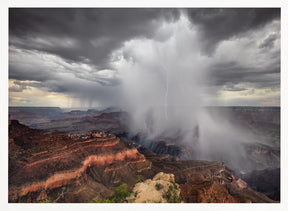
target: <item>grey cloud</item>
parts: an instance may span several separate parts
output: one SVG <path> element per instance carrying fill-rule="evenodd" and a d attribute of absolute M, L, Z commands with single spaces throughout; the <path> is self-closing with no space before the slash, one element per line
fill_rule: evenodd
<path fill-rule="evenodd" d="M 58 80 L 66 77 L 68 81 L 72 74 L 72 76 L 88 82 L 92 82 L 103 85 L 108 86 L 114 86 L 120 83 L 115 76 L 113 77 L 107 77 L 97 74 L 102 72 L 100 71 L 96 71 L 92 65 L 80 63 L 74 63 L 70 64 L 60 58 L 56 56 L 48 56 L 40 52 L 33 50 L 20 50 L 14 47 L 10 47 L 9 57 L 9 78 L 12 79 L 27 81 L 33 81 L 42 82 L 54 80 Z M 86 68 L 81 66 L 84 65 L 87 67 Z"/>
<path fill-rule="evenodd" d="M 43 62 L 38 58 L 42 57 L 39 55 L 37 51 L 28 51 L 16 49 L 14 47 L 10 47 L 9 52 L 9 79 L 24 80 L 29 80 L 38 81 L 42 82 L 48 80 L 55 79 L 54 69 L 48 65 L 43 64 Z"/>
<path fill-rule="evenodd" d="M 23 84 L 23 82 L 19 81 L 14 81 L 13 86 L 11 87 L 9 87 L 9 92 L 21 92 L 27 88 L 27 84 Z"/>
<path fill-rule="evenodd" d="M 204 46 L 204 51 L 209 54 L 211 54 L 220 41 L 228 39 L 234 36 L 238 36 L 250 30 L 254 30 L 258 28 L 275 19 L 280 19 L 280 8 L 224 8 L 219 8 L 213 9 L 206 8 L 204 9 L 191 9 L 185 10 L 192 23 L 197 24 L 202 34 L 202 39 Z"/>
<path fill-rule="evenodd" d="M 79 62 L 89 62 L 95 65 L 99 68 L 107 67 L 109 58 L 109 53 L 113 50 L 120 47 L 123 42 L 135 37 L 152 37 L 156 28 L 164 21 L 176 21 L 179 17 L 179 11 L 174 9 L 123 9 L 119 8 L 115 9 L 64 9 L 45 9 L 41 8 L 29 9 L 21 9 L 13 8 L 9 10 L 9 22 L 10 44 L 27 49 L 35 49 L 55 54 L 69 60 Z M 67 46 L 60 41 L 65 39 L 68 40 Z M 36 39 L 44 41 L 39 46 Z"/>
<path fill-rule="evenodd" d="M 235 62 L 229 62 L 223 63 L 215 64 L 210 74 L 210 83 L 219 86 L 226 85 L 226 88 L 233 90 L 234 86 L 240 83 L 250 83 L 254 86 L 259 88 L 270 87 L 280 87 L 280 64 L 276 65 L 272 64 L 271 67 L 263 67 L 259 68 L 255 67 L 245 67 Z"/>
<path fill-rule="evenodd" d="M 28 82 L 16 85 L 9 90 L 21 92 L 28 86 L 42 88 L 52 92 L 66 93 L 71 96 L 97 99 L 105 104 L 114 103 L 119 100 L 117 88 L 120 82 L 116 73 L 111 75 L 98 74 L 102 70 L 110 66 L 110 53 L 119 48 L 127 41 L 140 38 L 150 38 L 157 41 L 167 41 L 169 37 L 173 36 L 173 31 L 162 30 L 162 35 L 158 29 L 166 22 L 178 21 L 182 11 L 187 14 L 192 24 L 196 26 L 192 29 L 200 40 L 195 38 L 195 43 L 184 42 L 181 38 L 178 42 L 197 50 L 204 49 L 212 64 L 209 72 L 209 86 L 219 87 L 231 91 L 244 91 L 246 87 L 236 86 L 241 83 L 252 83 L 255 88 L 259 87 L 280 88 L 280 51 L 279 46 L 280 30 L 276 27 L 268 37 L 266 31 L 271 31 L 266 26 L 265 37 L 260 33 L 256 38 L 251 35 L 250 31 L 261 31 L 262 27 L 274 20 L 280 18 L 280 9 L 164 9 L 54 9 L 23 9 L 11 8 L 9 12 L 9 78 Z M 227 59 L 211 55 L 216 46 L 223 40 L 230 39 L 237 42 L 235 38 L 241 36 L 247 38 L 246 46 L 238 45 L 252 51 L 247 63 L 253 60 L 252 56 L 263 55 L 258 64 L 247 65 L 245 60 L 233 61 L 233 57 Z M 174 49 L 179 57 L 174 57 L 168 60 L 173 64 L 182 60 L 182 54 L 186 56 L 182 48 Z M 159 65 L 159 60 L 153 60 L 152 66 Z M 41 59 L 48 53 L 51 57 Z M 31 83 L 26 81 L 36 81 L 42 83 Z M 89 68 L 81 68 L 85 64 Z M 262 41 L 255 44 L 258 39 Z M 126 56 L 124 51 L 121 56 Z M 229 53 L 234 54 L 233 49 Z"/>
<path fill-rule="evenodd" d="M 9 87 L 9 92 L 21 92 L 26 89 L 30 87 L 36 87 L 41 88 L 42 86 L 40 82 L 36 82 L 22 81 L 16 80 L 14 81 L 13 82 L 13 86 L 11 87 Z"/>
<path fill-rule="evenodd" d="M 275 33 L 273 33 L 269 35 L 263 42 L 259 47 L 262 48 L 272 48 L 274 45 L 274 41 L 280 37 Z"/>
<path fill-rule="evenodd" d="M 55 92 L 67 94 L 72 97 L 84 102 L 85 101 L 89 101 L 90 103 L 97 102 L 102 106 L 106 107 L 119 105 L 118 104 L 121 99 L 117 91 L 117 86 L 103 86 L 100 84 L 91 82 L 76 78 L 72 78 L 69 80 L 61 78 L 63 79 L 47 81 L 42 84 L 42 87 L 45 87 L 46 90 L 50 92 Z"/>
<path fill-rule="evenodd" d="M 26 89 L 26 87 L 14 86 L 13 87 L 9 87 L 9 92 L 21 92 Z"/>
<path fill-rule="evenodd" d="M 41 82 L 53 79 L 55 78 L 55 75 L 50 71 L 49 70 L 47 71 L 40 70 L 41 66 L 39 67 L 37 66 L 30 69 L 26 68 L 27 67 L 20 66 L 17 64 L 11 64 L 10 62 L 9 67 L 9 77 L 10 79 L 23 80 L 30 80 L 37 81 Z"/>
<path fill-rule="evenodd" d="M 243 87 L 239 87 L 235 86 L 235 84 L 230 83 L 226 85 L 225 85 L 223 89 L 223 90 L 230 91 L 243 91 L 247 90 L 247 89 Z"/>

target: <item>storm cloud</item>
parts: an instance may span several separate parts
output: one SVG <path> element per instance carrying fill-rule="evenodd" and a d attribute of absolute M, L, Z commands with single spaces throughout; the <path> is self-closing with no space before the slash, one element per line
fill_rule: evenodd
<path fill-rule="evenodd" d="M 206 8 L 204 9 L 192 9 L 186 10 L 189 17 L 191 21 L 199 26 L 200 32 L 203 36 L 202 42 L 204 42 L 205 52 L 209 53 L 213 52 L 218 43 L 229 38 L 234 37 L 245 36 L 244 33 L 248 31 L 254 30 L 261 27 L 275 19 L 280 19 L 280 9 L 276 8 L 269 8 L 271 9 L 263 8 L 224 8 Z"/>
<path fill-rule="evenodd" d="M 9 15 L 9 19 L 10 45 L 14 45 L 29 50 L 33 49 L 58 55 L 65 59 L 70 60 L 70 62 L 83 62 L 93 64 L 99 69 L 109 67 L 109 55 L 111 51 L 121 46 L 123 42 L 136 37 L 145 37 L 149 38 L 153 37 L 155 31 L 163 21 L 174 21 L 178 19 L 180 14 L 178 10 L 170 9 L 86 9 L 11 9 Z"/>
<path fill-rule="evenodd" d="M 153 45 L 165 45 L 177 37 L 175 32 L 183 30 L 181 23 L 186 21 L 190 32 L 185 35 L 182 44 L 180 40 L 174 50 L 177 56 L 168 63 L 182 63 L 181 58 L 191 58 L 186 53 L 194 52 L 205 64 L 203 83 L 204 96 L 214 98 L 224 92 L 230 92 L 252 96 L 259 89 L 272 92 L 276 90 L 274 98 L 280 98 L 280 9 L 276 8 L 202 8 L 181 8 L 177 9 L 143 8 L 60 8 L 9 8 L 9 79 L 13 81 L 10 88 L 10 96 L 13 97 L 13 92 L 26 92 L 31 87 L 50 92 L 63 94 L 79 100 L 97 101 L 92 105 L 111 106 L 116 105 L 121 98 L 119 92 L 123 78 L 116 65 L 122 60 L 138 63 L 146 62 L 144 67 L 153 69 L 159 65 L 155 59 L 149 59 L 151 55 L 146 54 L 148 46 L 138 43 L 149 43 Z M 245 104 L 245 99 L 232 99 L 231 103 Z M 255 106 L 262 103 L 258 99 L 254 99 Z M 195 67 L 195 60 L 191 59 L 191 66 Z M 185 36 L 194 36 L 191 42 Z M 189 67 L 188 61 L 184 63 Z M 141 54 L 136 56 L 132 53 Z"/>

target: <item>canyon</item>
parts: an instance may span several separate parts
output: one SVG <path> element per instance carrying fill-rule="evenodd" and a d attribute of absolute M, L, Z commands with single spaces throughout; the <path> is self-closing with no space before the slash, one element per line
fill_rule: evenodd
<path fill-rule="evenodd" d="M 141 135 L 131 137 L 127 132 L 127 126 L 122 123 L 128 120 L 127 113 L 113 110 L 103 111 L 60 112 L 57 108 L 55 114 L 47 109 L 43 110 L 46 117 L 44 122 L 33 121 L 34 113 L 30 111 L 18 109 L 17 113 L 13 107 L 9 121 L 9 202 L 80 202 L 84 203 L 91 202 L 95 197 L 104 199 L 110 197 L 116 187 L 124 183 L 128 185 L 128 189 L 133 193 L 133 188 L 138 185 L 139 175 L 143 180 L 152 180 L 158 173 L 173 174 L 174 181 L 179 187 L 182 203 L 262 203 L 279 202 L 280 198 L 280 175 L 276 173 L 269 174 L 275 183 L 270 185 L 260 185 L 267 183 L 267 179 L 257 180 L 265 169 L 279 169 L 280 163 L 280 115 L 272 109 L 247 109 L 233 108 L 231 112 L 236 112 L 240 123 L 255 132 L 256 136 L 266 136 L 264 143 L 245 145 L 250 158 L 260 168 L 256 171 L 242 172 L 233 170 L 222 161 L 190 160 L 180 157 L 188 150 L 184 146 L 167 139 L 159 138 L 144 144 Z M 265 134 L 260 133 L 265 130 Z M 273 189 L 276 185 L 278 189 Z"/>
<path fill-rule="evenodd" d="M 83 187 L 79 184 L 83 183 L 87 184 L 87 172 L 97 169 L 97 173 L 90 173 L 94 176 L 99 173 L 98 180 L 106 180 L 110 183 L 117 182 L 117 176 L 112 180 L 108 179 L 116 172 L 124 171 L 126 175 L 133 171 L 137 172 L 150 166 L 150 162 L 146 161 L 145 157 L 135 149 L 120 141 L 120 139 L 111 134 L 93 132 L 88 134 L 70 136 L 66 134 L 55 134 L 39 130 L 32 129 L 20 124 L 17 120 L 12 120 L 9 126 L 9 202 L 27 202 L 41 200 L 46 196 L 49 191 L 72 185 L 76 185 L 75 190 L 71 187 L 74 191 L 79 192 Z M 103 184 L 95 182 L 95 177 L 91 182 L 98 186 Z M 72 194 L 70 189 L 69 194 Z"/>

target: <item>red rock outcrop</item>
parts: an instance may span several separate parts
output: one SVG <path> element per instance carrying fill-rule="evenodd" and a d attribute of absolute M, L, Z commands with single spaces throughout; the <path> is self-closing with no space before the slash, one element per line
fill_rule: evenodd
<path fill-rule="evenodd" d="M 250 202 L 252 201 L 247 200 L 241 200 L 241 198 L 239 198 L 231 196 L 226 188 L 215 181 L 205 179 L 202 174 L 198 173 L 191 173 L 187 182 L 187 183 L 183 184 L 180 186 L 181 190 L 181 195 L 185 202 L 196 203 L 231 203 Z"/>
<path fill-rule="evenodd" d="M 134 148 L 129 147 L 120 141 L 120 139 L 110 134 L 98 133 L 102 135 L 94 135 L 97 133 L 84 134 L 80 137 L 88 137 L 85 139 L 73 139 L 65 134 L 53 134 L 45 132 L 41 130 L 33 130 L 20 124 L 14 120 L 10 126 L 9 155 L 9 202 L 16 202 L 26 200 L 27 195 L 35 194 L 29 200 L 36 202 L 43 199 L 47 192 L 59 188 L 72 185 L 87 178 L 87 172 L 90 168 L 94 168 L 100 174 L 99 177 L 104 177 L 112 168 L 114 173 L 128 166 L 135 172 L 149 168 L 149 163 L 142 154 L 141 154 Z"/>
<path fill-rule="evenodd" d="M 278 202 L 270 199 L 266 196 L 253 190 L 230 169 L 221 162 L 212 161 L 190 160 L 183 161 L 171 158 L 163 160 L 161 157 L 142 148 L 140 152 L 145 155 L 146 159 L 152 162 L 152 167 L 148 171 L 144 170 L 142 174 L 148 174 L 150 178 L 158 172 L 171 173 L 175 175 L 175 182 L 181 185 L 180 186 L 182 199 L 185 203 L 249 203 L 269 203 Z"/>

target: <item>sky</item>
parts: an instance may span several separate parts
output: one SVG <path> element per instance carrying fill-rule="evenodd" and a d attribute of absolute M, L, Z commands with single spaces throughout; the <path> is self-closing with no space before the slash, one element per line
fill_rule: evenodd
<path fill-rule="evenodd" d="M 270 8 L 249 8 L 203 9 L 199 8 L 155 9 L 144 8 L 116 9 L 81 9 L 73 8 L 67 9 L 9 8 L 9 106 L 48 106 L 71 107 L 106 107 L 123 105 L 123 101 L 132 101 L 139 96 L 152 102 L 166 104 L 174 100 L 181 102 L 186 98 L 193 98 L 208 106 L 280 106 L 280 9 Z M 163 96 L 163 100 L 155 100 Z"/>

